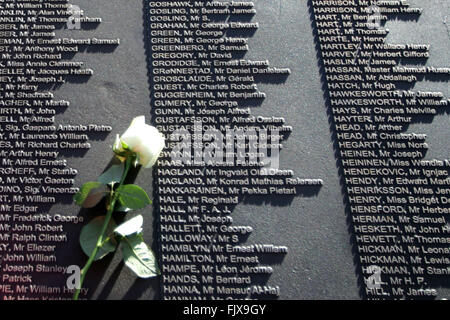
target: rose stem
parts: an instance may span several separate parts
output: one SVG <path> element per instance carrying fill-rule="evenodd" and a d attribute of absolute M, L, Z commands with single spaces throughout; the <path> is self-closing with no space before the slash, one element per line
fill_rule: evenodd
<path fill-rule="evenodd" d="M 102 240 L 112 216 L 117 198 L 117 193 L 111 190 L 112 195 L 109 206 L 101 232 L 97 241 L 96 246 L 94 249 L 85 265 L 81 271 L 80 276 L 80 281 L 79 288 L 77 288 L 73 296 L 73 300 L 78 300 L 79 295 L 86 275 L 92 263 L 93 263 L 98 251 L 102 246 L 104 244 L 103 240 Z M 131 157 L 127 157 L 124 171 L 122 175 L 121 180 L 119 184 L 119 188 L 122 185 L 127 175 L 131 165 L 133 158 Z"/>

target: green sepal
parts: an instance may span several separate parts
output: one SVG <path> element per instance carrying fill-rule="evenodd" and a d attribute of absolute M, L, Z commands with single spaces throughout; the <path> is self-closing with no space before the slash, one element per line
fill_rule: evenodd
<path fill-rule="evenodd" d="M 122 147 L 124 150 L 130 150 L 129 145 L 125 142 L 122 140 L 120 140 Z"/>

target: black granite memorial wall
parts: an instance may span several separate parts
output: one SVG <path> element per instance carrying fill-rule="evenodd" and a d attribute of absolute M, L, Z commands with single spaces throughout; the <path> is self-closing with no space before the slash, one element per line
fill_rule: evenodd
<path fill-rule="evenodd" d="M 113 253 L 93 264 L 81 291 L 80 299 L 163 299 L 167 300 L 296 299 L 448 299 L 449 234 L 448 55 L 449 49 L 448 3 L 440 1 L 287 0 L 225 1 L 136 1 L 0 0 L 0 297 L 4 300 L 38 300 L 71 299 L 73 292 L 66 283 L 72 269 L 87 262 L 78 241 L 81 227 L 100 214 L 105 202 L 93 208 L 79 210 L 71 199 L 83 182 L 95 179 L 113 163 L 112 145 L 116 134 L 122 134 L 134 117 L 141 115 L 166 136 L 166 147 L 152 170 L 134 169 L 128 180 L 140 185 L 150 193 L 154 205 L 127 215 L 116 213 L 117 222 L 139 213 L 145 217 L 144 236 L 157 256 L 161 276 L 141 280 L 124 267 L 120 254 Z"/>

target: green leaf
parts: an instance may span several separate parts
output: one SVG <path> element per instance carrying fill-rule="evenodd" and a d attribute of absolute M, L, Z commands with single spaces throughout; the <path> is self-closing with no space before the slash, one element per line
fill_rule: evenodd
<path fill-rule="evenodd" d="M 134 234 L 137 234 L 142 232 L 143 219 L 142 215 L 139 215 L 123 223 L 117 227 L 114 231 L 115 233 L 120 235 L 124 237 Z"/>
<path fill-rule="evenodd" d="M 98 204 L 100 201 L 109 191 L 108 187 L 100 182 L 86 182 L 74 196 L 73 198 L 76 204 L 85 208 L 91 208 Z"/>
<path fill-rule="evenodd" d="M 138 234 L 133 235 L 129 236 L 122 239 L 121 244 L 122 251 L 125 265 L 131 269 L 138 277 L 143 278 L 147 278 L 154 277 L 160 275 L 160 271 L 158 267 L 156 259 L 153 253 L 147 246 L 143 241 L 142 235 Z"/>
<path fill-rule="evenodd" d="M 146 192 L 143 189 L 136 185 L 128 184 L 130 185 L 123 185 L 119 187 L 116 191 L 119 195 L 119 200 L 122 205 L 129 208 L 133 210 L 137 210 L 143 208 L 152 203 Z"/>
<path fill-rule="evenodd" d="M 83 251 L 87 256 L 90 256 L 95 248 L 103 226 L 105 220 L 105 216 L 99 216 L 92 220 L 82 228 L 79 241 Z M 111 219 L 107 227 L 106 231 L 101 240 L 104 244 L 98 251 L 95 257 L 95 260 L 99 260 L 105 256 L 109 253 L 115 251 L 117 243 L 113 237 L 107 241 L 104 240 L 108 238 L 108 236 L 112 235 L 116 226 L 115 222 Z"/>
<path fill-rule="evenodd" d="M 113 183 L 120 182 L 124 171 L 124 163 L 122 163 L 117 165 L 113 165 L 107 170 L 102 174 L 101 173 L 100 177 L 96 180 L 106 185 L 109 184 Z"/>

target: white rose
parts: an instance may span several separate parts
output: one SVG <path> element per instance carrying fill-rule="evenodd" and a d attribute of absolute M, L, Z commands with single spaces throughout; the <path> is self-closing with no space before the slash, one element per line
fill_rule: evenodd
<path fill-rule="evenodd" d="M 149 168 L 154 165 L 165 145 L 165 139 L 162 133 L 159 132 L 158 129 L 145 123 L 145 116 L 139 116 L 133 119 L 129 127 L 119 139 L 118 135 L 115 144 L 113 148 L 114 152 L 120 154 L 127 151 L 123 148 L 122 141 L 127 145 L 128 149 L 137 154 L 139 162 L 144 168 Z"/>

